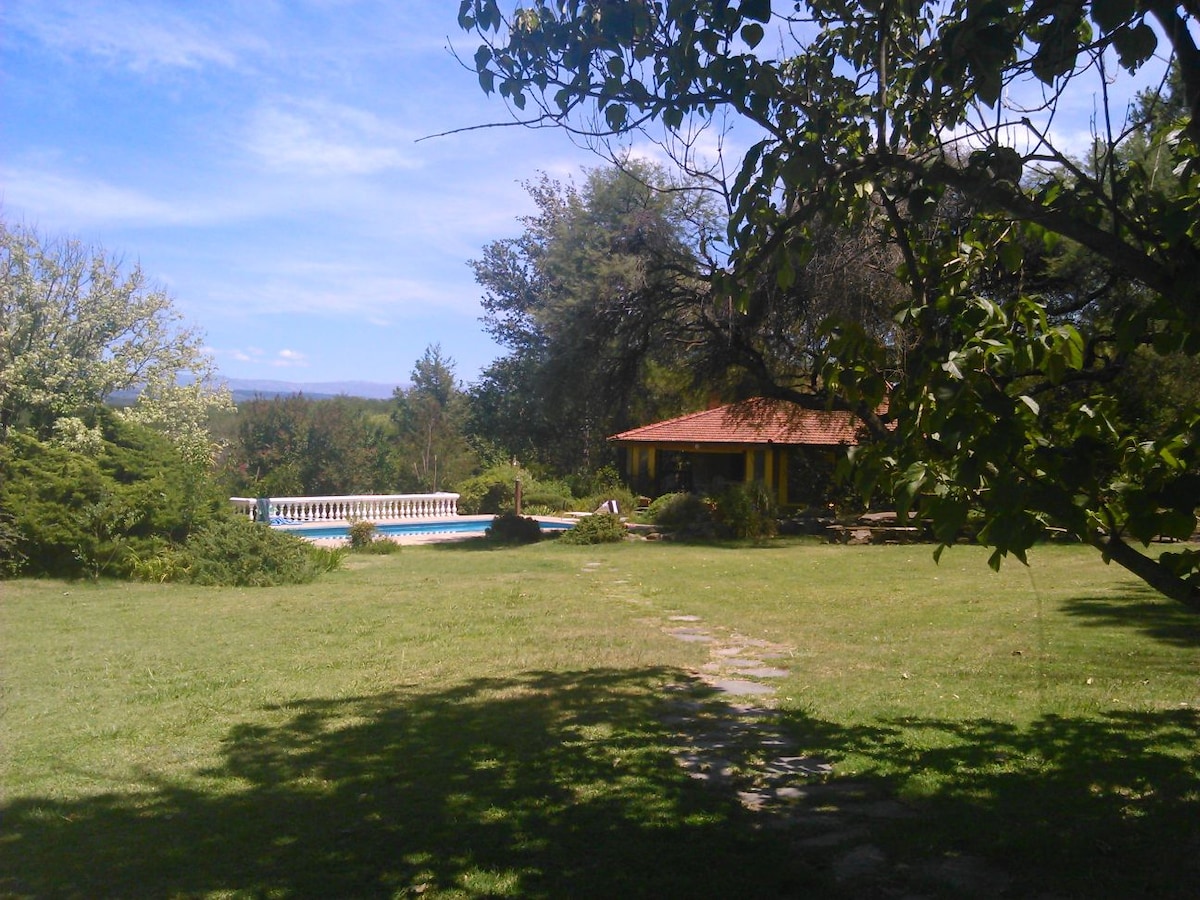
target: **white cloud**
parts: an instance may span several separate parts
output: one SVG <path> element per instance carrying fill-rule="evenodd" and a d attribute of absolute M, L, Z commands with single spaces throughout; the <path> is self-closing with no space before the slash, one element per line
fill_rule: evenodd
<path fill-rule="evenodd" d="M 153 186 L 145 188 L 131 187 L 100 177 L 19 164 L 12 166 L 0 165 L 0 209 L 22 210 L 35 217 L 37 225 L 70 231 L 93 226 L 166 228 L 223 226 L 258 218 L 290 214 L 299 201 L 295 193 L 258 188 L 257 184 L 239 185 L 237 190 L 202 180 L 189 183 L 178 181 L 168 182 L 159 193 Z"/>
<path fill-rule="evenodd" d="M 233 40 L 214 26 L 154 3 L 116 2 L 83 2 L 72 0 L 68 2 L 15 2 L 7 14 L 12 25 L 45 45 L 64 53 L 100 57 L 138 72 L 162 68 L 196 69 L 212 65 L 229 68 L 237 66 L 239 51 L 247 48 L 247 42 Z"/>
<path fill-rule="evenodd" d="M 401 151 L 400 146 L 412 145 L 413 135 L 371 113 L 345 105 L 316 101 L 282 101 L 259 109 L 251 119 L 247 141 L 248 149 L 269 169 L 315 175 L 369 175 L 388 170 L 418 168 L 421 162 L 415 153 Z"/>
<path fill-rule="evenodd" d="M 308 367 L 308 360 L 306 355 L 300 352 L 284 348 L 279 351 L 271 364 L 278 368 Z"/>
<path fill-rule="evenodd" d="M 111 184 L 102 180 L 82 178 L 26 168 L 0 167 L 4 205 L 36 211 L 43 224 L 55 227 L 75 227 L 100 223 L 181 225 L 194 221 L 198 214 L 174 203 L 169 203 L 139 191 Z"/>
<path fill-rule="evenodd" d="M 477 292 L 455 291 L 430 280 L 411 278 L 371 269 L 369 264 L 296 265 L 261 275 L 244 272 L 236 283 L 215 286 L 205 301 L 210 311 L 219 308 L 228 316 L 287 315 L 300 316 L 309 315 L 358 318 L 376 328 L 390 327 L 398 320 L 421 319 L 444 312 L 472 315 L 478 314 Z"/>
<path fill-rule="evenodd" d="M 283 368 L 310 368 L 310 361 L 308 355 L 302 352 L 287 348 L 283 348 L 273 352 L 254 346 L 237 348 L 208 348 L 208 352 L 216 359 L 239 363 L 248 364 L 254 367 Z"/>

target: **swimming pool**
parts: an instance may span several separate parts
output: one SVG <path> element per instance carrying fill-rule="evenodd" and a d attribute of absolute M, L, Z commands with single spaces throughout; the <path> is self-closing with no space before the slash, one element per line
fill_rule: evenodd
<path fill-rule="evenodd" d="M 490 516 L 462 516 L 448 519 L 377 523 L 375 531 L 377 535 L 397 538 L 434 536 L 439 535 L 459 537 L 482 536 L 491 525 L 494 517 Z M 290 524 L 275 527 L 301 537 L 314 540 L 323 539 L 348 539 L 349 526 L 345 524 L 321 525 Z M 554 518 L 532 517 L 536 519 L 543 531 L 562 531 L 573 527 L 574 522 Z"/>

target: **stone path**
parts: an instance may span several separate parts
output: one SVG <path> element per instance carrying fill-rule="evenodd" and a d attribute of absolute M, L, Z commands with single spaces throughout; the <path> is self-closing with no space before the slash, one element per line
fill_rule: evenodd
<path fill-rule="evenodd" d="M 959 855 L 905 863 L 891 859 L 871 841 L 871 834 L 883 823 L 919 819 L 919 812 L 870 783 L 838 778 L 831 761 L 817 755 L 800 753 L 794 741 L 779 728 L 773 703 L 776 681 L 787 676 L 794 648 L 709 627 L 696 615 L 678 614 L 647 620 L 678 641 L 708 646 L 708 661 L 668 688 L 662 722 L 674 731 L 674 758 L 692 779 L 708 788 L 727 793 L 765 827 L 788 829 L 794 850 L 850 892 L 864 896 L 911 898 L 934 896 L 1003 897 L 1010 886 L 1010 877 L 981 858 Z M 626 591 L 623 580 L 609 581 L 607 591 L 613 598 L 648 607 L 653 604 Z"/>

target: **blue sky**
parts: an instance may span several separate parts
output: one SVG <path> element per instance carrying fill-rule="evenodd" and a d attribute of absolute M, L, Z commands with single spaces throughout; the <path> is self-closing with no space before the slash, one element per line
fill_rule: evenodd
<path fill-rule="evenodd" d="M 203 3 L 125 0 L 3 0 L 0 16 L 0 209 L 7 220 L 33 226 L 47 236 L 74 236 L 141 265 L 148 276 L 169 291 L 187 322 L 201 329 L 223 376 L 313 382 L 344 379 L 403 383 L 427 345 L 439 343 L 466 382 L 502 352 L 481 330 L 478 287 L 467 264 L 487 242 L 520 233 L 517 217 L 533 208 L 520 182 L 543 171 L 564 179 L 600 162 L 555 130 L 498 128 L 418 141 L 429 134 L 506 119 L 504 104 L 481 93 L 476 78 L 451 56 L 451 46 L 469 61 L 476 43 L 456 25 L 457 3 L 450 0 L 207 0 Z"/>

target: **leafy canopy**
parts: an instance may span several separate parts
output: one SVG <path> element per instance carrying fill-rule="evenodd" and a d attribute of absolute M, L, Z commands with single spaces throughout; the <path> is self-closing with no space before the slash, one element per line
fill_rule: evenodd
<path fill-rule="evenodd" d="M 669 178 L 665 169 L 625 157 L 615 165 L 586 170 L 581 186 L 541 177 L 525 185 L 538 211 L 520 220 L 524 230 L 518 237 L 493 241 L 471 265 L 484 292 L 485 328 L 510 352 L 490 366 L 472 392 L 473 429 L 509 456 L 550 465 L 560 471 L 601 468 L 611 453 L 605 439 L 635 421 L 683 412 L 677 405 L 690 386 L 685 379 L 670 377 L 684 351 L 703 337 L 707 311 L 695 303 L 702 276 L 719 265 L 709 250 L 719 225 L 710 197 Z"/>
<path fill-rule="evenodd" d="M 862 486 L 886 489 L 904 511 L 929 517 L 946 543 L 968 530 L 1002 556 L 1023 554 L 1048 526 L 1064 528 L 1172 597 L 1200 610 L 1200 553 L 1144 554 L 1134 544 L 1191 534 L 1200 493 L 1200 410 L 1187 403 L 1151 434 L 1122 420 L 1116 390 L 1137 356 L 1194 356 L 1200 348 L 1200 57 L 1195 0 L 1075 0 L 910 2 L 671 0 L 539 0 L 505 11 L 496 0 L 463 0 L 458 23 L 481 39 L 472 61 L 482 88 L 504 98 L 520 121 L 558 124 L 597 143 L 640 131 L 723 194 L 728 210 L 729 264 L 711 278 L 712 291 L 745 309 L 764 272 L 786 289 L 809 262 L 828 227 L 868 231 L 900 261 L 894 269 L 908 293 L 894 311 L 903 336 L 834 319 L 827 323 L 822 376 L 807 393 L 779 384 L 778 393 L 801 402 L 855 408 L 879 438 L 858 459 Z M 1091 149 L 1058 143 L 1059 112 L 1082 97 L 1097 108 Z M 1118 78 L 1136 78 L 1147 89 L 1137 104 L 1124 109 L 1110 99 Z M 1156 66 L 1164 57 L 1174 67 L 1173 83 Z M 722 148 L 715 162 L 698 153 L 705 145 Z"/>

